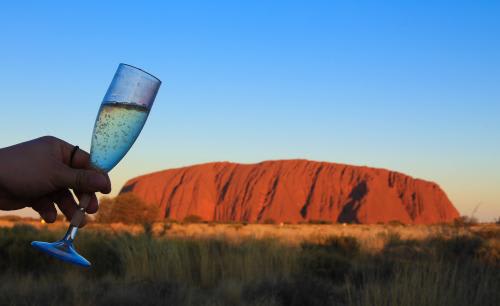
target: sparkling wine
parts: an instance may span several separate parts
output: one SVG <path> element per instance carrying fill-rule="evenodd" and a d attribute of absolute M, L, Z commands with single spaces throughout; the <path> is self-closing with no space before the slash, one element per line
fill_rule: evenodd
<path fill-rule="evenodd" d="M 119 66 L 105 95 L 97 116 L 92 137 L 90 158 L 93 166 L 103 171 L 108 172 L 122 159 L 136 140 L 144 125 L 161 84 L 159 79 L 139 68 L 122 63 Z M 73 213 L 67 232 L 61 240 L 54 242 L 32 241 L 32 246 L 60 260 L 84 267 L 90 267 L 91 263 L 77 252 L 73 243 L 79 228 L 84 219 L 86 210 L 89 206 L 93 193 L 82 193 L 78 196 L 79 200 L 78 209 Z"/>
<path fill-rule="evenodd" d="M 92 138 L 90 155 L 92 164 L 105 172 L 109 172 L 125 155 L 133 144 L 140 133 L 145 123 L 149 113 L 148 108 L 137 104 L 110 102 L 104 102 L 101 106 L 94 128 L 93 138 Z"/>

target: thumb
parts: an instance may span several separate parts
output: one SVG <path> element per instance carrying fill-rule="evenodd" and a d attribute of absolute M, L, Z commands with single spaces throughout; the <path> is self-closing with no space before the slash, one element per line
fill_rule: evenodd
<path fill-rule="evenodd" d="M 56 185 L 60 188 L 70 188 L 77 191 L 86 193 L 89 192 L 101 192 L 106 194 L 111 191 L 111 185 L 110 180 L 107 174 L 93 170 L 80 169 L 76 169 L 65 166 L 59 172 L 59 174 L 56 179 Z"/>

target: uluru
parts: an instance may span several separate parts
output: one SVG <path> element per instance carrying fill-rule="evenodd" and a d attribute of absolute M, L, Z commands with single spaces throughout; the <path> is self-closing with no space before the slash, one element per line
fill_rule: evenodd
<path fill-rule="evenodd" d="M 207 221 L 232 222 L 287 222 L 294 223 L 316 221 L 369 224 L 383 222 L 397 221 L 407 224 L 426 224 L 450 222 L 460 215 L 444 192 L 436 183 L 414 178 L 404 174 L 384 169 L 305 160 L 280 160 L 249 164 L 242 164 L 226 162 L 217 162 L 161 171 L 133 178 L 126 183 L 120 193 L 131 192 L 150 205 L 160 206 L 161 217 L 176 220 L 182 220 L 186 217 L 195 215 Z"/>

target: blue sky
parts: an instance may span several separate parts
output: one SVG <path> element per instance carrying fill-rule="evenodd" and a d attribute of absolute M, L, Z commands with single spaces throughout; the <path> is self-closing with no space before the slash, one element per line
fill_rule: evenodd
<path fill-rule="evenodd" d="M 269 159 L 302 158 L 387 168 L 439 183 L 463 215 L 468 214 L 481 202 L 477 214 L 483 221 L 500 217 L 500 38 L 500 1 L 275 1 L 87 1 L 75 4 L 62 1 L 40 2 L 17 1 L 2 5 L 0 12 L 0 79 L 1 127 L 0 147 L 48 134 L 59 137 L 88 149 L 96 112 L 117 66 L 121 61 L 140 67 L 162 78 L 163 84 L 145 128 L 127 157 L 111 173 L 114 191 L 118 191 L 126 179 L 151 171 L 210 161 L 256 162 Z"/>

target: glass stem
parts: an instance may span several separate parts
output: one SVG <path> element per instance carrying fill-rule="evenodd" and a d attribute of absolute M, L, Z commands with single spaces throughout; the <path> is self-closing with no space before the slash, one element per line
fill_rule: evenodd
<path fill-rule="evenodd" d="M 63 240 L 71 242 L 75 239 L 79 227 L 83 221 L 85 217 L 85 211 L 89 204 L 91 198 L 91 194 L 82 194 L 80 197 L 80 201 L 78 209 L 75 212 L 72 217 L 69 228 L 64 237 Z"/>
<path fill-rule="evenodd" d="M 78 226 L 76 226 L 70 225 L 63 239 L 64 240 L 72 243 L 75 238 L 78 231 Z"/>

